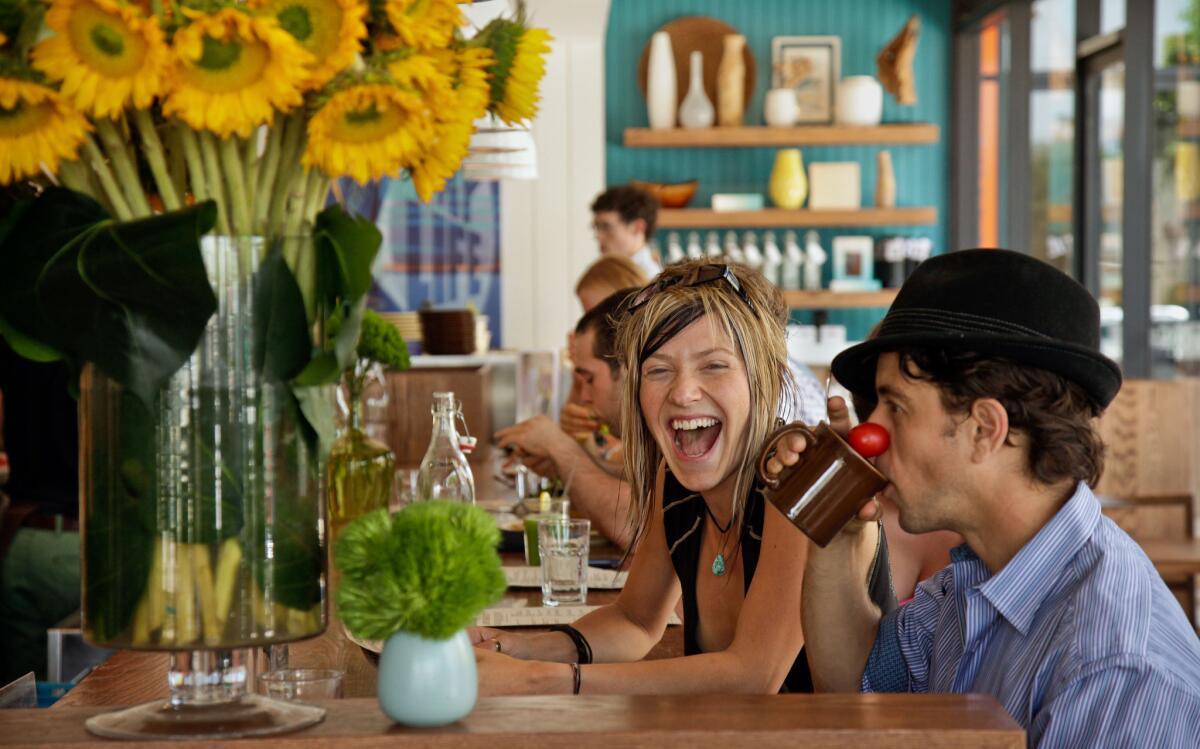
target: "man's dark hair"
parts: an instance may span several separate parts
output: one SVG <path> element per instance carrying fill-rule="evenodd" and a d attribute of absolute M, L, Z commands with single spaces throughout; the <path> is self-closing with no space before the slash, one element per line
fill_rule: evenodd
<path fill-rule="evenodd" d="M 615 211 L 623 222 L 629 223 L 641 218 L 645 223 L 645 235 L 647 242 L 653 237 L 656 227 L 659 205 L 657 200 L 647 192 L 630 186 L 617 186 L 608 189 L 596 197 L 591 206 L 591 212 Z"/>
<path fill-rule="evenodd" d="M 1066 479 L 1096 485 L 1103 470 L 1104 448 L 1094 422 L 1102 411 L 1081 386 L 1049 371 L 973 352 L 959 352 L 940 349 L 913 348 L 898 350 L 901 374 L 911 379 L 928 381 L 938 387 L 942 404 L 950 413 L 964 414 L 975 400 L 986 398 L 998 400 L 1007 412 L 1010 432 L 1022 434 L 1028 443 L 1027 470 L 1036 480 L 1045 484 L 1053 484 Z"/>
<path fill-rule="evenodd" d="M 617 291 L 607 297 L 582 316 L 575 327 L 575 335 L 581 335 L 590 329 L 595 331 L 593 356 L 603 360 L 607 363 L 614 376 L 619 372 L 620 360 L 615 351 L 615 344 L 619 325 L 627 300 L 640 290 L 634 287 Z"/>

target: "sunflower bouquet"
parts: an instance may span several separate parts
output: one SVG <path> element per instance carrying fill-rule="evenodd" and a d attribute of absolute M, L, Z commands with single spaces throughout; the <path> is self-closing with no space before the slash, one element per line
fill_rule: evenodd
<path fill-rule="evenodd" d="M 517 17 L 496 19 L 467 39 L 458 2 L 443 0 L 0 0 L 0 188 L 29 194 L 0 220 L 0 333 L 19 354 L 42 360 L 63 359 L 82 374 L 81 487 L 84 499 L 84 620 L 91 640 L 111 646 L 171 649 L 254 643 L 312 635 L 323 626 L 323 546 L 319 508 L 320 453 L 332 440 L 330 385 L 353 363 L 381 233 L 369 222 L 326 204 L 337 179 L 371 180 L 407 176 L 426 202 L 459 169 L 478 119 L 488 113 L 511 124 L 534 117 L 550 35 Z"/>

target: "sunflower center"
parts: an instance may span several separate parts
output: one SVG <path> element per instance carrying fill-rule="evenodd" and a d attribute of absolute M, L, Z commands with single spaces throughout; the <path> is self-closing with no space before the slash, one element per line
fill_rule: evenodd
<path fill-rule="evenodd" d="M 373 103 L 366 109 L 347 112 L 345 116 L 347 123 L 355 127 L 359 127 L 376 122 L 381 118 L 381 115 Z"/>
<path fill-rule="evenodd" d="M 281 27 L 299 41 L 308 42 L 313 33 L 313 25 L 307 8 L 297 5 L 290 5 L 278 13 L 277 18 Z"/>
<path fill-rule="evenodd" d="M 349 109 L 343 112 L 332 134 L 336 140 L 351 143 L 363 143 L 383 140 L 406 128 L 404 112 L 387 102 L 370 102 L 354 109 Z"/>
<path fill-rule="evenodd" d="M 237 64 L 242 52 L 242 45 L 238 40 L 222 41 L 206 35 L 203 39 L 201 56 L 196 63 L 198 67 L 214 72 L 227 70 Z"/>
<path fill-rule="evenodd" d="M 40 130 L 53 114 L 53 106 L 46 102 L 34 104 L 19 101 L 14 108 L 7 108 L 0 106 L 0 137 L 14 137 L 23 135 Z"/>
<path fill-rule="evenodd" d="M 105 24 L 96 24 L 92 29 L 89 35 L 94 47 L 109 56 L 119 56 L 124 50 L 125 45 L 122 35 L 117 31 Z"/>

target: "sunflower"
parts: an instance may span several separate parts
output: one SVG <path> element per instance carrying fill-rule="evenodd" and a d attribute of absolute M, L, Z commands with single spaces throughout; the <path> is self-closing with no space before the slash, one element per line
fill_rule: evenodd
<path fill-rule="evenodd" d="M 462 46 L 457 48 L 447 48 L 431 51 L 427 54 L 433 59 L 442 73 L 450 78 L 458 96 L 459 116 L 468 121 L 473 121 L 483 116 L 486 112 L 490 97 L 489 70 L 494 63 L 494 58 L 490 49 L 483 47 Z"/>
<path fill-rule="evenodd" d="M 526 27 L 523 20 L 495 19 L 477 35 L 475 44 L 490 48 L 495 58 L 491 71 L 491 96 L 490 111 L 507 123 L 513 124 L 530 119 L 536 114 L 539 99 L 538 86 L 545 72 L 544 55 L 550 51 L 548 43 L 553 38 L 546 30 Z"/>
<path fill-rule="evenodd" d="M 60 159 L 74 159 L 79 146 L 85 139 L 90 126 L 83 114 L 72 108 L 68 101 L 55 90 L 39 84 L 11 77 L 0 77 L 0 186 L 36 175 L 43 163 L 50 172 L 57 171 Z"/>
<path fill-rule="evenodd" d="M 430 136 L 419 143 L 419 149 L 406 163 L 419 197 L 426 202 L 444 186 L 446 180 L 456 172 L 466 153 L 473 128 L 474 117 L 481 113 L 486 105 L 486 84 L 480 107 L 464 106 L 461 86 L 456 89 L 455 68 L 438 60 L 447 54 L 453 57 L 453 50 L 431 50 L 429 54 L 411 54 L 395 60 L 388 65 L 388 72 L 400 86 L 415 89 L 420 95 L 431 123 Z"/>
<path fill-rule="evenodd" d="M 314 60 L 306 88 L 319 88 L 353 63 L 367 32 L 366 22 L 367 6 L 358 0 L 258 0 L 256 6 L 267 15 L 274 17 L 282 28 L 293 36 L 305 50 L 312 54 Z"/>
<path fill-rule="evenodd" d="M 399 173 L 432 137 L 432 122 L 426 115 L 426 106 L 418 94 L 394 84 L 382 83 L 355 83 L 337 92 L 311 117 L 308 128 L 308 140 L 302 160 L 304 167 L 318 167 L 329 177 L 350 176 L 360 184 Z"/>
<path fill-rule="evenodd" d="M 276 110 L 286 111 L 302 103 L 302 84 L 308 78 L 311 55 L 273 19 L 253 17 L 235 9 L 224 9 L 210 15 L 184 8 L 182 13 L 192 21 L 175 33 L 174 44 L 178 61 L 163 108 L 165 115 L 177 115 L 192 128 L 212 131 L 224 138 L 234 133 L 247 138 L 255 127 L 270 122 Z"/>
<path fill-rule="evenodd" d="M 404 45 L 420 49 L 426 49 L 447 46 L 451 41 L 457 28 L 464 23 L 464 18 L 455 0 L 386 0 L 385 5 L 386 16 L 396 34 Z"/>
<path fill-rule="evenodd" d="M 32 65 L 55 82 L 62 81 L 61 91 L 78 109 L 95 117 L 117 118 L 126 106 L 148 108 L 164 87 L 171 59 L 161 29 L 155 20 L 148 18 L 131 6 L 111 0 L 52 0 L 46 18 L 47 25 L 56 32 L 36 45 L 32 51 Z"/>

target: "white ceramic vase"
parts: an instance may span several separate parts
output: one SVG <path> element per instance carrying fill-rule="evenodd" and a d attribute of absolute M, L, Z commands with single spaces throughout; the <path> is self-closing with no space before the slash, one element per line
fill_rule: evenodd
<path fill-rule="evenodd" d="M 410 726 L 427 727 L 447 725 L 461 719 L 471 712 L 477 699 L 478 681 L 474 652 L 464 629 L 445 640 L 432 640 L 407 632 L 397 632 L 386 640 L 378 666 L 378 700 L 385 714 L 394 721 Z"/>
<path fill-rule="evenodd" d="M 869 126 L 878 125 L 882 118 L 883 93 L 881 84 L 871 76 L 851 76 L 843 79 L 838 85 L 836 107 L 836 122 L 843 125 L 860 126 Z"/>
<path fill-rule="evenodd" d="M 652 35 L 647 74 L 647 101 L 649 124 L 652 129 L 672 129 L 676 123 L 677 91 L 676 74 L 673 51 L 670 36 L 665 32 L 657 32 Z"/>
<path fill-rule="evenodd" d="M 764 118 L 768 126 L 785 127 L 794 125 L 799 113 L 798 103 L 795 91 L 789 88 L 778 88 L 767 91 L 764 102 Z"/>
<path fill-rule="evenodd" d="M 679 109 L 679 125 L 684 128 L 704 128 L 711 127 L 715 120 L 715 110 L 711 102 L 706 95 L 703 82 L 703 54 L 699 51 L 692 51 L 690 57 L 690 79 L 688 91 Z"/>

